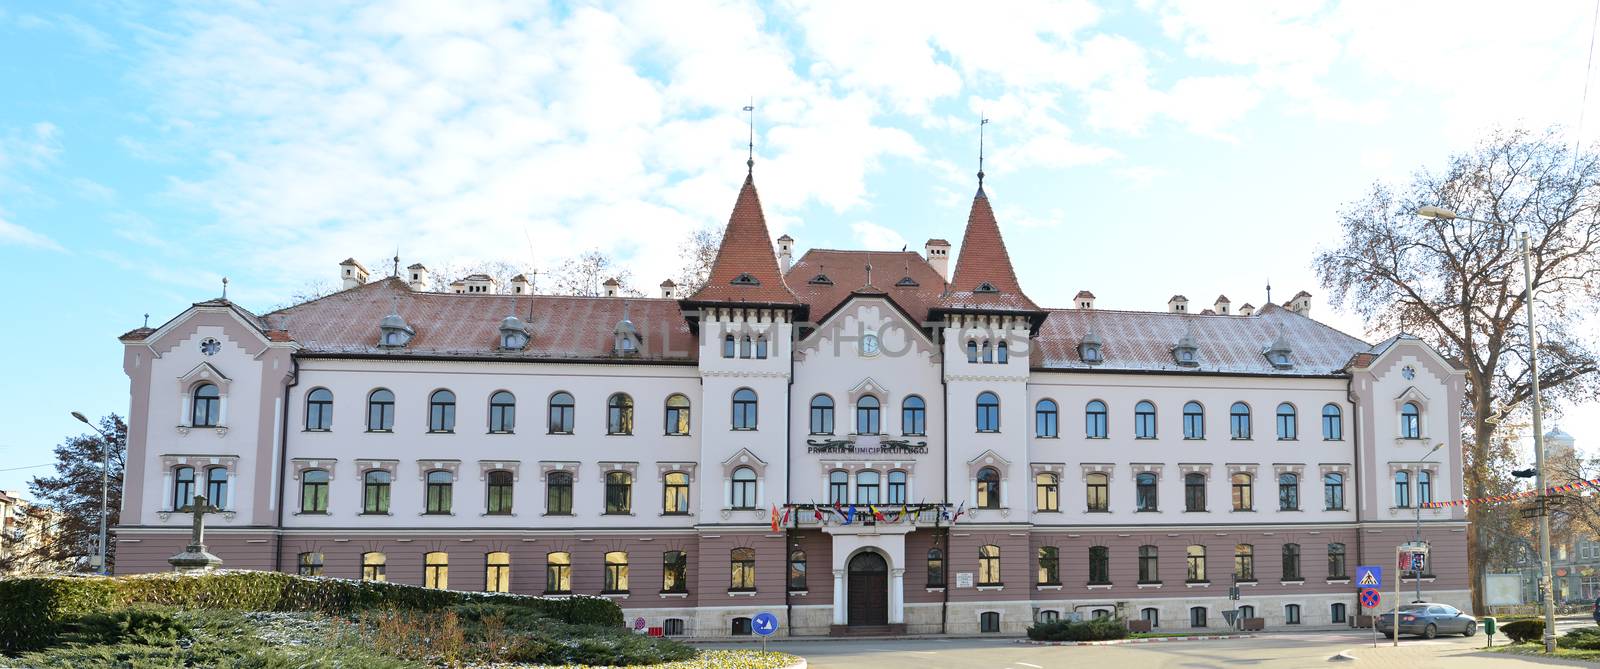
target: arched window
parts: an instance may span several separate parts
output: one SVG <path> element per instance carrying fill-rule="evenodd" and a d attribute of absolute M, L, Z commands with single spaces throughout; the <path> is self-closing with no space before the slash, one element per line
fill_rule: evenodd
<path fill-rule="evenodd" d="M 486 479 L 487 485 L 486 514 L 491 515 L 511 515 L 513 511 L 514 478 L 511 472 L 502 470 L 488 472 Z"/>
<path fill-rule="evenodd" d="M 509 593 L 510 580 L 510 553 L 503 551 L 486 552 L 485 559 L 486 575 L 485 592 Z"/>
<path fill-rule="evenodd" d="M 886 502 L 893 504 L 905 504 L 908 500 L 907 488 L 908 480 L 908 476 L 905 471 L 895 470 L 888 473 L 888 482 Z"/>
<path fill-rule="evenodd" d="M 856 434 L 879 435 L 881 426 L 881 418 L 880 401 L 873 395 L 863 395 L 856 401 Z"/>
<path fill-rule="evenodd" d="M 301 514 L 327 514 L 329 475 L 327 470 L 317 470 L 306 470 L 301 473 Z"/>
<path fill-rule="evenodd" d="M 452 506 L 453 486 L 453 478 L 449 471 L 430 471 L 425 477 L 425 514 L 450 514 Z"/>
<path fill-rule="evenodd" d="M 1407 402 L 1402 407 L 1401 412 L 1400 437 L 1407 439 L 1421 439 L 1420 426 L 1420 410 L 1417 404 L 1413 402 Z"/>
<path fill-rule="evenodd" d="M 1157 478 L 1154 473 L 1144 472 L 1135 476 L 1136 490 L 1136 512 L 1155 512 L 1159 510 L 1158 503 L 1158 493 Z"/>
<path fill-rule="evenodd" d="M 574 397 L 569 393 L 563 391 L 552 394 L 549 400 L 549 408 L 548 433 L 553 434 L 573 434 L 574 429 L 575 403 Z"/>
<path fill-rule="evenodd" d="M 1086 498 L 1087 510 L 1091 512 L 1104 512 L 1109 511 L 1109 475 L 1097 472 L 1088 474 L 1085 478 L 1086 484 Z"/>
<path fill-rule="evenodd" d="M 315 388 L 306 395 L 305 420 L 305 430 L 310 431 L 326 431 L 331 429 L 333 397 L 332 392 L 325 388 Z"/>
<path fill-rule="evenodd" d="M 1041 546 L 1038 550 L 1037 581 L 1037 585 L 1060 585 L 1059 556 L 1059 549 L 1054 546 Z"/>
<path fill-rule="evenodd" d="M 829 489 L 828 493 L 829 503 L 834 504 L 844 504 L 849 502 L 849 488 L 848 475 L 845 471 L 835 470 L 829 473 Z"/>
<path fill-rule="evenodd" d="M 992 467 L 983 467 L 978 472 L 976 478 L 977 495 L 976 508 L 989 509 L 1001 509 L 1001 480 L 998 470 Z"/>
<path fill-rule="evenodd" d="M 1285 402 L 1278 405 L 1276 412 L 1276 419 L 1277 439 L 1282 440 L 1297 440 L 1297 416 L 1295 408 L 1290 404 Z"/>
<path fill-rule="evenodd" d="M 552 552 L 547 554 L 546 569 L 546 581 L 545 594 L 565 594 L 571 592 L 571 563 L 570 552 Z"/>
<path fill-rule="evenodd" d="M 1091 546 L 1088 550 L 1089 584 L 1096 585 L 1111 584 L 1109 547 L 1103 546 Z"/>
<path fill-rule="evenodd" d="M 1107 408 L 1104 402 L 1097 400 L 1088 402 L 1085 411 L 1085 425 L 1086 437 L 1092 439 L 1102 439 L 1107 438 Z"/>
<path fill-rule="evenodd" d="M 937 548 L 931 548 L 927 554 L 926 562 L 928 575 L 927 583 L 927 587 L 944 587 L 946 584 L 943 552 Z"/>
<path fill-rule="evenodd" d="M 668 637 L 675 636 L 681 636 L 685 634 L 685 624 L 683 619 L 677 618 L 666 618 L 663 624 L 663 635 Z"/>
<path fill-rule="evenodd" d="M 1189 473 L 1184 476 L 1185 500 L 1185 512 L 1204 512 L 1206 508 L 1206 478 L 1204 474 L 1196 473 Z"/>
<path fill-rule="evenodd" d="M 1343 579 L 1348 578 L 1348 573 L 1346 567 L 1346 548 L 1344 543 L 1330 543 L 1327 545 L 1328 557 L 1328 579 Z"/>
<path fill-rule="evenodd" d="M 1157 546 L 1151 545 L 1144 545 L 1139 547 L 1139 583 L 1149 584 L 1160 583 L 1159 562 L 1159 550 Z"/>
<path fill-rule="evenodd" d="M 807 563 L 805 551 L 796 549 L 790 552 L 788 563 L 788 590 L 793 591 L 808 591 L 807 580 Z"/>
<path fill-rule="evenodd" d="M 968 340 L 966 343 L 966 350 L 969 363 L 977 363 L 979 359 L 979 351 L 977 342 L 974 340 Z"/>
<path fill-rule="evenodd" d="M 1285 624 L 1290 625 L 1297 625 L 1301 624 L 1301 607 L 1297 604 L 1287 604 L 1285 607 Z"/>
<path fill-rule="evenodd" d="M 1141 620 L 1147 622 L 1152 630 L 1159 628 L 1159 609 L 1152 607 L 1146 607 L 1141 609 L 1140 616 Z"/>
<path fill-rule="evenodd" d="M 1039 512 L 1054 512 L 1059 511 L 1059 479 L 1054 473 L 1042 472 L 1035 475 L 1036 491 L 1036 507 Z"/>
<path fill-rule="evenodd" d="M 389 514 L 390 491 L 392 478 L 388 471 L 381 470 L 369 470 L 363 476 L 363 514 Z"/>
<path fill-rule="evenodd" d="M 453 432 L 455 423 L 455 397 L 452 391 L 446 390 L 437 390 L 430 396 L 429 405 L 430 409 L 429 432 Z"/>
<path fill-rule="evenodd" d="M 826 434 L 830 435 L 834 433 L 834 401 L 827 395 L 819 394 L 812 398 L 810 404 L 810 433 L 815 435 Z"/>
<path fill-rule="evenodd" d="M 1231 476 L 1233 511 L 1246 511 L 1253 510 L 1253 485 L 1251 475 L 1246 473 L 1237 473 Z"/>
<path fill-rule="evenodd" d="M 611 594 L 627 593 L 629 589 L 628 577 L 629 566 L 627 553 L 622 551 L 611 551 L 604 554 L 604 577 L 602 593 Z"/>
<path fill-rule="evenodd" d="M 1345 509 L 1344 500 L 1344 480 L 1342 474 L 1334 472 L 1324 475 L 1324 492 L 1325 510 L 1341 510 Z"/>
<path fill-rule="evenodd" d="M 1230 431 L 1232 439 L 1241 440 L 1247 440 L 1251 438 L 1251 416 L 1249 406 L 1242 402 L 1235 402 L 1230 409 Z"/>
<path fill-rule="evenodd" d="M 371 581 L 386 581 L 386 555 L 381 552 L 364 552 L 361 557 L 362 572 L 361 579 Z"/>
<path fill-rule="evenodd" d="M 1333 441 L 1342 440 L 1342 411 L 1336 404 L 1326 404 L 1322 411 L 1322 423 L 1323 439 Z"/>
<path fill-rule="evenodd" d="M 757 426 L 757 397 L 756 392 L 748 388 L 742 388 L 734 392 L 732 399 L 732 429 L 739 430 L 755 430 Z"/>
<path fill-rule="evenodd" d="M 764 334 L 755 338 L 755 357 L 758 359 L 766 359 L 768 356 L 768 339 Z"/>
<path fill-rule="evenodd" d="M 613 471 L 607 473 L 605 479 L 605 514 L 631 514 L 631 499 L 632 477 L 628 472 Z"/>
<path fill-rule="evenodd" d="M 1419 505 L 1425 505 L 1432 502 L 1431 473 L 1426 470 L 1420 470 L 1417 472 L 1416 483 L 1417 491 L 1416 500 Z M 217 505 L 222 506 L 219 502 Z"/>
<path fill-rule="evenodd" d="M 173 489 L 172 508 L 181 511 L 186 511 L 192 508 L 196 490 L 195 471 L 193 467 L 185 466 L 180 466 L 173 469 Z"/>
<path fill-rule="evenodd" d="M 1207 627 L 1207 611 L 1205 607 L 1196 606 L 1190 608 L 1190 627 L 1202 628 Z"/>
<path fill-rule="evenodd" d="M 722 357 L 727 358 L 731 358 L 735 357 L 735 338 L 733 334 L 728 334 L 724 336 L 722 351 Z"/>
<path fill-rule="evenodd" d="M 755 564 L 756 552 L 752 547 L 733 548 L 730 552 L 730 591 L 756 591 L 756 581 Z"/>
<path fill-rule="evenodd" d="M 982 343 L 981 354 L 981 361 L 986 364 L 994 363 L 993 344 L 987 340 Z"/>
<path fill-rule="evenodd" d="M 1394 476 L 1394 498 L 1396 507 L 1407 508 L 1411 506 L 1410 496 L 1409 473 L 1406 471 L 1397 471 Z"/>
<path fill-rule="evenodd" d="M 424 587 L 438 589 L 448 589 L 448 554 L 440 551 L 425 553 Z"/>
<path fill-rule="evenodd" d="M 922 397 L 911 395 L 904 399 L 902 405 L 902 419 L 901 426 L 902 434 L 908 436 L 921 436 L 926 434 L 926 404 Z"/>
<path fill-rule="evenodd" d="M 1294 543 L 1287 543 L 1282 545 L 1282 579 L 1288 581 L 1303 580 L 1300 568 L 1301 558 L 1299 545 Z"/>
<path fill-rule="evenodd" d="M 979 552 L 979 559 L 980 565 L 978 579 L 978 586 L 993 586 L 1002 585 L 1001 562 L 1000 546 L 990 544 L 981 546 Z"/>
<path fill-rule="evenodd" d="M 1346 623 L 1347 608 L 1344 603 L 1334 603 L 1330 605 L 1330 622 L 1335 623 Z"/>
<path fill-rule="evenodd" d="M 1191 400 L 1183 406 L 1183 431 L 1185 439 L 1205 439 L 1205 422 L 1202 404 Z"/>
<path fill-rule="evenodd" d="M 1205 545 L 1189 545 L 1186 550 L 1186 561 L 1187 565 L 1186 578 L 1187 582 L 1196 583 L 1202 583 L 1209 582 L 1207 573 L 1206 554 Z"/>
<path fill-rule="evenodd" d="M 993 611 L 980 612 L 980 633 L 1000 633 L 1000 613 Z"/>
<path fill-rule="evenodd" d="M 228 490 L 228 470 L 223 467 L 212 467 L 207 470 L 207 479 L 206 494 L 207 500 L 210 505 L 219 509 L 229 509 Z"/>
<path fill-rule="evenodd" d="M 1139 439 L 1153 439 L 1157 437 L 1156 420 L 1156 412 L 1155 405 L 1148 401 L 1141 401 L 1136 404 L 1135 413 L 1135 437 Z"/>
<path fill-rule="evenodd" d="M 665 404 L 665 434 L 671 436 L 681 436 L 690 434 L 691 412 L 691 407 L 689 399 L 681 394 L 668 395 Z"/>
<path fill-rule="evenodd" d="M 1000 364 L 1005 364 L 1009 362 L 1009 355 L 1007 343 L 1004 341 L 999 341 L 996 346 L 996 362 Z"/>
<path fill-rule="evenodd" d="M 633 428 L 634 405 L 631 396 L 624 393 L 614 393 L 607 399 L 607 434 L 614 435 L 631 435 Z"/>
<path fill-rule="evenodd" d="M 489 432 L 494 433 L 513 433 L 515 428 L 515 398 L 513 394 L 507 391 L 497 391 L 491 395 L 489 402 Z"/>
<path fill-rule="evenodd" d="M 319 552 L 304 552 L 298 554 L 298 575 L 310 577 L 322 576 L 324 568 L 324 555 Z"/>
<path fill-rule="evenodd" d="M 387 432 L 393 430 L 395 397 L 392 391 L 380 388 L 369 393 L 367 430 L 375 432 Z"/>
<path fill-rule="evenodd" d="M 1299 496 L 1299 480 L 1297 475 L 1292 473 L 1285 473 L 1278 476 L 1278 487 L 1279 507 L 1280 511 L 1294 511 L 1300 509 Z"/>
<path fill-rule="evenodd" d="M 1253 546 L 1249 544 L 1237 544 L 1235 548 L 1234 575 L 1236 581 L 1255 581 L 1253 554 Z"/>
<path fill-rule="evenodd" d="M 686 515 L 690 512 L 689 501 L 689 479 L 687 474 L 682 472 L 668 472 L 663 479 L 664 496 L 663 501 L 663 513 L 667 515 Z"/>
<path fill-rule="evenodd" d="M 732 473 L 731 480 L 731 506 L 735 509 L 752 509 L 757 508 L 757 477 L 755 472 L 751 467 L 737 467 Z"/>
<path fill-rule="evenodd" d="M 573 473 L 562 471 L 556 471 L 546 474 L 547 515 L 571 515 L 573 506 Z"/>
<path fill-rule="evenodd" d="M 1238 606 L 1238 615 L 1236 619 L 1248 619 L 1256 617 L 1254 606 L 1249 605 Z"/>
<path fill-rule="evenodd" d="M 739 343 L 739 357 L 742 358 L 747 359 L 752 357 L 752 337 L 747 335 L 740 338 Z"/>
<path fill-rule="evenodd" d="M 878 472 L 870 470 L 864 470 L 857 473 L 856 478 L 856 503 L 866 505 L 879 503 L 880 482 L 881 478 Z"/>
<path fill-rule="evenodd" d="M 219 425 L 220 417 L 220 394 L 217 386 L 210 383 L 202 383 L 194 388 L 192 396 L 191 427 L 211 427 Z"/>
<path fill-rule="evenodd" d="M 1044 609 L 1039 611 L 1036 618 L 1036 622 L 1047 623 L 1052 623 L 1060 621 L 1060 612 L 1053 609 Z"/>
<path fill-rule="evenodd" d="M 976 401 L 976 428 L 978 432 L 996 432 L 1000 431 L 999 400 L 996 393 L 986 391 L 979 394 Z"/>
<path fill-rule="evenodd" d="M 684 593 L 688 592 L 687 577 L 687 556 L 686 552 L 679 550 L 663 552 L 663 574 L 662 593 Z"/>
<path fill-rule="evenodd" d="M 1048 399 L 1043 399 L 1036 403 L 1036 437 L 1043 438 L 1058 438 L 1058 407 L 1055 401 Z"/>

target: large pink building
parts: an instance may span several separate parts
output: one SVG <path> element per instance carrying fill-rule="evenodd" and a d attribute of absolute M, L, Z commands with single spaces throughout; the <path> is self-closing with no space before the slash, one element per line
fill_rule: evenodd
<path fill-rule="evenodd" d="M 1420 503 L 1459 496 L 1462 372 L 1418 339 L 1401 334 L 1374 346 L 1311 319 L 1309 294 L 1256 309 L 1220 298 L 1204 310 L 1175 295 L 1164 312 L 1105 311 L 1084 291 L 1066 308 L 1039 307 L 1019 285 L 986 194 L 979 187 L 960 247 L 930 239 L 923 254 L 812 249 L 795 260 L 791 238 L 770 239 L 753 180 L 744 182 L 707 284 L 692 295 L 654 298 L 536 296 L 525 279 L 502 288 L 487 277 L 465 277 L 450 293 L 430 292 L 424 267 L 372 282 L 354 260 L 341 264 L 344 291 L 260 316 L 222 298 L 198 303 L 158 328 L 140 328 L 122 336 L 131 393 L 128 471 L 117 551 L 119 572 L 161 571 L 188 540 L 186 500 L 203 493 L 222 509 L 208 520 L 210 550 L 234 567 L 389 580 L 455 589 L 604 595 L 668 633 L 707 636 L 747 633 L 752 614 L 771 610 L 795 636 L 861 631 L 1017 633 L 1037 618 L 1116 615 L 1164 629 L 1217 628 L 1233 607 L 1269 626 L 1344 626 L 1359 611 L 1353 577 L 1357 564 L 1391 564 L 1395 546 L 1419 532 L 1434 548 L 1423 596 L 1463 606 L 1468 596 L 1464 517 L 1458 508 L 1419 509 Z"/>

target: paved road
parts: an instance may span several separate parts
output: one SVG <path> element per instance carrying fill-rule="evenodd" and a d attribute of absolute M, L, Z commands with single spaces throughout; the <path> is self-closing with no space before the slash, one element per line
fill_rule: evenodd
<path fill-rule="evenodd" d="M 1385 642 L 1373 649 L 1370 632 L 1335 632 L 1266 634 L 1238 640 L 1152 643 L 1093 647 L 1041 646 L 1020 644 L 1010 639 L 968 639 L 771 641 L 770 648 L 804 656 L 812 669 L 956 669 L 960 668 L 1009 669 L 1053 669 L 1059 667 L 1076 667 L 1202 669 L 1240 666 L 1265 667 L 1306 667 L 1327 664 L 1339 666 L 1403 669 L 1538 666 L 1546 663 L 1514 656 L 1481 652 L 1484 641 L 1482 634 L 1472 638 L 1402 639 L 1398 649 Z M 1330 663 L 1328 658 L 1345 650 L 1357 661 Z"/>

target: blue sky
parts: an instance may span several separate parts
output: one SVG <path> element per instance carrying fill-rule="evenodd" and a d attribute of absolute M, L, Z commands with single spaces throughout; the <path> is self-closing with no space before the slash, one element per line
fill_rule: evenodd
<path fill-rule="evenodd" d="M 431 265 L 497 260 L 541 267 L 590 248 L 611 252 L 646 287 L 677 272 L 676 245 L 694 229 L 724 223 L 743 175 L 746 129 L 742 106 L 756 99 L 756 177 L 772 228 L 805 248 L 918 248 L 930 236 L 958 240 L 975 183 L 977 119 L 989 117 L 988 188 L 1024 285 L 1038 303 L 1065 306 L 1079 289 L 1093 290 L 1106 308 L 1161 309 L 1174 292 L 1207 303 L 1218 294 L 1261 305 L 1269 277 L 1280 301 L 1301 288 L 1321 297 L 1309 261 L 1337 237 L 1336 212 L 1378 180 L 1392 181 L 1441 162 L 1495 124 L 1579 125 L 1594 6 L 1580 2 L 1520 3 L 1003 3 L 443 3 L 39 2 L 0 4 L 0 259 L 11 278 L 2 300 L 0 403 L 11 426 L 0 439 L 0 470 L 48 463 L 52 445 L 79 428 L 67 412 L 126 413 L 128 401 L 117 334 L 218 294 L 224 275 L 237 302 L 264 311 L 309 282 L 333 280 L 339 260 L 400 256 Z M 1583 444 L 1600 443 L 1600 407 L 1569 407 L 1560 423 Z M 1361 335 L 1362 324 L 1319 299 L 1313 315 Z M 0 471 L 0 489 L 21 489 L 38 469 Z M 1582 134 L 1588 143 L 1600 127 L 1599 91 L 1593 92 Z"/>

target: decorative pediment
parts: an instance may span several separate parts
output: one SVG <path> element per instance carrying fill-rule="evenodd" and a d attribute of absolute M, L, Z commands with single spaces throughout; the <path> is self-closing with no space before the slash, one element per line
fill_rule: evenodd
<path fill-rule="evenodd" d="M 1337 473 L 1348 479 L 1352 468 L 1350 464 L 1334 464 L 1324 463 L 1319 465 L 1319 470 L 1321 477 L 1331 473 Z"/>
<path fill-rule="evenodd" d="M 975 477 L 978 471 L 986 466 L 993 467 L 1002 470 L 1002 475 L 1004 478 L 1004 472 L 1009 469 L 1011 462 L 994 451 L 994 450 L 990 449 L 984 451 L 974 458 L 968 461 L 969 475 Z"/>
<path fill-rule="evenodd" d="M 432 471 L 444 471 L 450 474 L 452 482 L 459 481 L 459 471 L 461 463 L 460 459 L 419 459 L 417 463 L 419 480 L 425 480 L 428 473 Z"/>
<path fill-rule="evenodd" d="M 758 477 L 764 477 L 767 462 L 757 456 L 747 448 L 741 448 L 722 463 L 725 476 L 730 476 L 733 470 L 741 466 L 748 466 L 755 470 Z"/>
<path fill-rule="evenodd" d="M 1095 473 L 1104 474 L 1109 482 L 1113 478 L 1116 466 L 1114 463 L 1080 463 L 1081 474 L 1087 481 L 1087 476 Z"/>
<path fill-rule="evenodd" d="M 1395 404 L 1398 406 L 1407 402 L 1416 402 L 1420 405 L 1424 405 L 1429 402 L 1429 397 L 1414 386 L 1409 386 L 1395 398 Z"/>
<path fill-rule="evenodd" d="M 598 463 L 599 475 L 599 482 L 605 483 L 608 474 L 615 472 L 623 472 L 628 474 L 632 479 L 637 480 L 637 471 L 639 463 L 635 461 L 602 461 Z"/>
<path fill-rule="evenodd" d="M 1280 476 L 1284 474 L 1293 474 L 1298 477 L 1302 477 L 1304 472 L 1305 467 L 1303 464 L 1289 463 L 1273 463 L 1274 474 Z"/>
<path fill-rule="evenodd" d="M 1147 473 L 1154 474 L 1158 481 L 1161 479 L 1164 467 L 1164 463 L 1130 463 L 1130 470 L 1135 477 L 1143 473 Z"/>
<path fill-rule="evenodd" d="M 226 394 L 231 380 L 218 369 L 208 362 L 202 362 L 178 379 L 180 393 L 201 382 L 209 382 L 217 385 L 221 393 Z"/>
<path fill-rule="evenodd" d="M 1249 474 L 1254 479 L 1260 466 L 1255 463 L 1228 463 L 1226 466 L 1230 476 L 1241 473 Z"/>
<path fill-rule="evenodd" d="M 695 481 L 698 463 L 693 461 L 656 461 L 658 478 L 664 478 L 668 473 L 679 472 L 686 474 L 691 482 Z"/>
<path fill-rule="evenodd" d="M 1063 463 L 1030 462 L 1030 471 L 1035 476 L 1042 473 L 1048 473 L 1057 475 L 1058 477 L 1064 473 L 1066 465 Z"/>
<path fill-rule="evenodd" d="M 888 390 L 873 378 L 867 377 L 851 388 L 848 394 L 849 399 L 852 404 L 856 403 L 860 397 L 867 394 L 871 394 L 877 397 L 881 400 L 887 400 L 889 394 Z"/>
<path fill-rule="evenodd" d="M 1186 476 L 1189 474 L 1199 474 L 1209 481 L 1212 467 L 1211 463 L 1179 463 L 1178 467 L 1181 473 Z"/>

